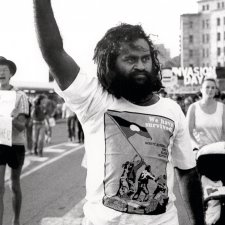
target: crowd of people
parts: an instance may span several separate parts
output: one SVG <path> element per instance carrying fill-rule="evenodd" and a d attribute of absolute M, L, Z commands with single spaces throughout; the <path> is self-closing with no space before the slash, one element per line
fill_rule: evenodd
<path fill-rule="evenodd" d="M 76 142 L 83 143 L 84 139 L 83 130 L 77 118 L 75 113 L 68 108 L 65 103 L 61 104 L 57 104 L 57 102 L 48 97 L 46 94 L 42 93 L 43 94 L 38 94 L 29 98 L 29 114 L 27 118 L 26 129 L 26 141 L 25 146 L 28 153 L 36 155 L 42 157 L 43 155 L 43 150 L 45 146 L 51 144 L 52 134 L 52 129 L 56 124 L 57 120 L 62 119 L 66 120 L 68 136 L 68 142 Z"/>
<path fill-rule="evenodd" d="M 150 37 L 146 34 L 141 25 L 134 25 L 123 23 L 109 29 L 101 40 L 97 43 L 94 53 L 94 60 L 97 65 L 97 76 L 89 76 L 63 48 L 63 42 L 54 15 L 50 0 L 33 0 L 35 23 L 40 49 L 52 75 L 57 83 L 55 89 L 65 102 L 62 107 L 62 118 L 66 119 L 68 131 L 68 142 L 75 142 L 77 132 L 79 143 L 84 142 L 85 133 L 85 158 L 87 171 L 86 184 L 86 202 L 83 209 L 85 217 L 83 221 L 84 225 L 100 225 L 119 224 L 146 225 L 179 224 L 178 216 L 173 188 L 176 175 L 180 190 L 191 225 L 198 225 L 225 224 L 225 218 L 224 200 L 218 194 L 214 200 L 210 194 L 224 185 L 225 179 L 211 176 L 200 166 L 200 153 L 207 147 L 207 151 L 212 153 L 208 146 L 214 145 L 223 147 L 219 152 L 224 154 L 225 132 L 225 113 L 224 96 L 220 93 L 215 79 L 205 77 L 199 94 L 194 96 L 167 96 L 161 81 L 161 69 L 157 51 Z M 25 147 L 32 154 L 42 157 L 45 144 L 51 142 L 52 128 L 56 125 L 55 116 L 56 104 L 42 93 L 31 100 L 21 91 L 13 87 L 10 83 L 10 79 L 17 72 L 15 63 L 0 56 L 0 81 L 1 101 L 5 103 L 10 110 L 6 113 L 2 106 L 0 111 L 1 119 L 6 124 L 4 128 L 11 135 L 8 141 L 1 134 L 0 155 L 0 225 L 2 225 L 4 206 L 3 200 L 4 194 L 4 179 L 6 164 L 11 168 L 12 203 L 14 215 L 11 225 L 20 225 L 20 213 L 22 201 L 22 193 L 20 185 L 20 177 L 25 155 Z M 207 171 L 212 171 L 211 166 L 207 165 Z M 10 94 L 4 95 L 5 91 Z M 209 194 L 206 198 L 205 192 Z"/>

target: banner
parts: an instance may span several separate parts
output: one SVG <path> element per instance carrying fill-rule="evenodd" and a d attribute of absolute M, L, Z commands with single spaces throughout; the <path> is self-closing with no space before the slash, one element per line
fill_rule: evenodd
<path fill-rule="evenodd" d="M 16 97 L 16 92 L 14 91 L 6 91 L 0 90 L 0 116 L 7 116 L 5 117 L 11 116 L 11 113 L 15 107 Z"/>
<path fill-rule="evenodd" d="M 167 92 L 170 93 L 181 93 L 179 94 L 186 93 L 195 93 L 199 91 L 201 87 L 201 85 L 205 77 L 210 77 L 216 79 L 217 77 L 216 71 L 216 67 L 174 67 L 170 68 L 166 68 L 162 69 L 162 82 L 165 87 Z"/>

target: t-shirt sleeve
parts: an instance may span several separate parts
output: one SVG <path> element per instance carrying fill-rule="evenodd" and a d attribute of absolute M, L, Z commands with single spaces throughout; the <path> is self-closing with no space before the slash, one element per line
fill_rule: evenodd
<path fill-rule="evenodd" d="M 97 78 L 97 77 L 92 76 L 88 76 L 83 70 L 80 70 L 80 71 L 76 78 L 73 82 L 66 90 L 62 91 L 60 89 L 56 83 L 55 82 L 54 88 L 55 86 L 55 91 L 63 98 L 68 105 L 78 116 L 81 121 L 81 122 L 85 122 L 87 119 L 100 112 L 105 109 L 109 103 L 110 105 L 110 99 L 112 99 L 112 96 L 108 94 L 108 92 L 103 90 L 103 89 Z"/>
<path fill-rule="evenodd" d="M 175 136 L 174 141 L 172 148 L 172 160 L 175 168 L 176 167 L 177 167 L 181 169 L 190 169 L 196 166 L 196 162 L 194 153 L 191 146 L 190 137 L 188 131 L 187 122 L 183 113 L 180 108 L 179 111 L 177 118 L 178 121 L 177 126 L 177 132 Z"/>

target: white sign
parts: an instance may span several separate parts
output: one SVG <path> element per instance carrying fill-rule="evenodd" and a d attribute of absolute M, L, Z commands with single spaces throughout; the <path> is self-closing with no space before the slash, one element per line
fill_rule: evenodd
<path fill-rule="evenodd" d="M 10 146 L 12 145 L 12 119 L 11 114 L 15 107 L 16 97 L 16 92 L 14 91 L 7 91 L 1 90 L 0 93 L 0 135 L 0 144 L 2 144 Z"/>
<path fill-rule="evenodd" d="M 182 67 L 176 68 L 178 67 L 173 67 L 172 69 L 172 73 L 177 76 L 179 77 L 183 77 L 184 79 L 184 85 L 201 85 L 203 81 L 204 77 L 211 77 L 216 79 L 217 75 L 216 74 L 216 67 Z"/>
<path fill-rule="evenodd" d="M 11 113 L 15 107 L 16 97 L 16 92 L 14 91 L 8 91 L 0 90 L 0 116 L 11 116 Z"/>
<path fill-rule="evenodd" d="M 0 144 L 11 146 L 12 146 L 12 117 L 6 117 L 0 116 Z"/>

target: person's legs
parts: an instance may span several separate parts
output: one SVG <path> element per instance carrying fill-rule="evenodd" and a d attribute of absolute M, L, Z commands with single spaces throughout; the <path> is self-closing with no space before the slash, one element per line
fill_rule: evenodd
<path fill-rule="evenodd" d="M 71 117 L 70 120 L 70 129 L 71 137 L 71 141 L 73 141 L 74 131 L 73 121 L 73 117 Z"/>
<path fill-rule="evenodd" d="M 20 178 L 22 167 L 21 165 L 19 168 L 15 169 L 11 169 L 11 183 L 12 199 L 12 206 L 14 214 L 12 225 L 19 225 L 20 214 L 22 202 L 22 194 L 20 182 Z"/>
<path fill-rule="evenodd" d="M 22 202 L 22 194 L 20 182 L 20 177 L 22 169 L 22 167 L 24 163 L 25 154 L 25 150 L 24 146 L 13 146 L 11 157 L 13 158 L 9 165 L 11 168 L 11 175 L 10 186 L 12 193 L 12 209 L 13 207 L 14 216 L 12 221 L 12 225 L 20 225 L 20 214 Z"/>
<path fill-rule="evenodd" d="M 38 124 L 34 124 L 33 127 L 32 131 L 32 135 L 33 149 L 34 154 L 37 155 L 37 147 L 38 141 L 39 129 L 39 125 Z"/>
<path fill-rule="evenodd" d="M 75 119 L 74 115 L 71 119 L 71 131 L 72 135 L 71 133 L 72 139 L 71 137 L 72 141 L 75 141 L 75 134 L 76 130 L 75 125 Z"/>
<path fill-rule="evenodd" d="M 32 133 L 33 127 L 31 119 L 28 123 L 28 125 L 26 127 L 26 150 L 30 153 L 32 153 L 33 146 L 32 137 Z"/>
<path fill-rule="evenodd" d="M 0 165 L 0 225 L 3 225 L 3 218 L 4 206 L 3 197 L 4 199 L 5 185 L 4 179 L 5 175 L 5 170 L 6 166 L 4 165 Z"/>
<path fill-rule="evenodd" d="M 45 126 L 44 124 L 40 126 L 39 129 L 38 141 L 37 148 L 38 150 L 39 156 L 43 156 L 43 151 L 45 139 Z"/>
<path fill-rule="evenodd" d="M 72 141 L 72 137 L 71 124 L 71 117 L 68 117 L 67 120 L 68 136 L 69 141 Z"/>
<path fill-rule="evenodd" d="M 48 126 L 47 134 L 47 138 L 46 142 L 47 144 L 51 143 L 52 133 L 52 127 L 50 126 Z"/>
<path fill-rule="evenodd" d="M 83 143 L 84 141 L 84 135 L 81 123 L 78 121 L 78 138 L 80 143 Z"/>

